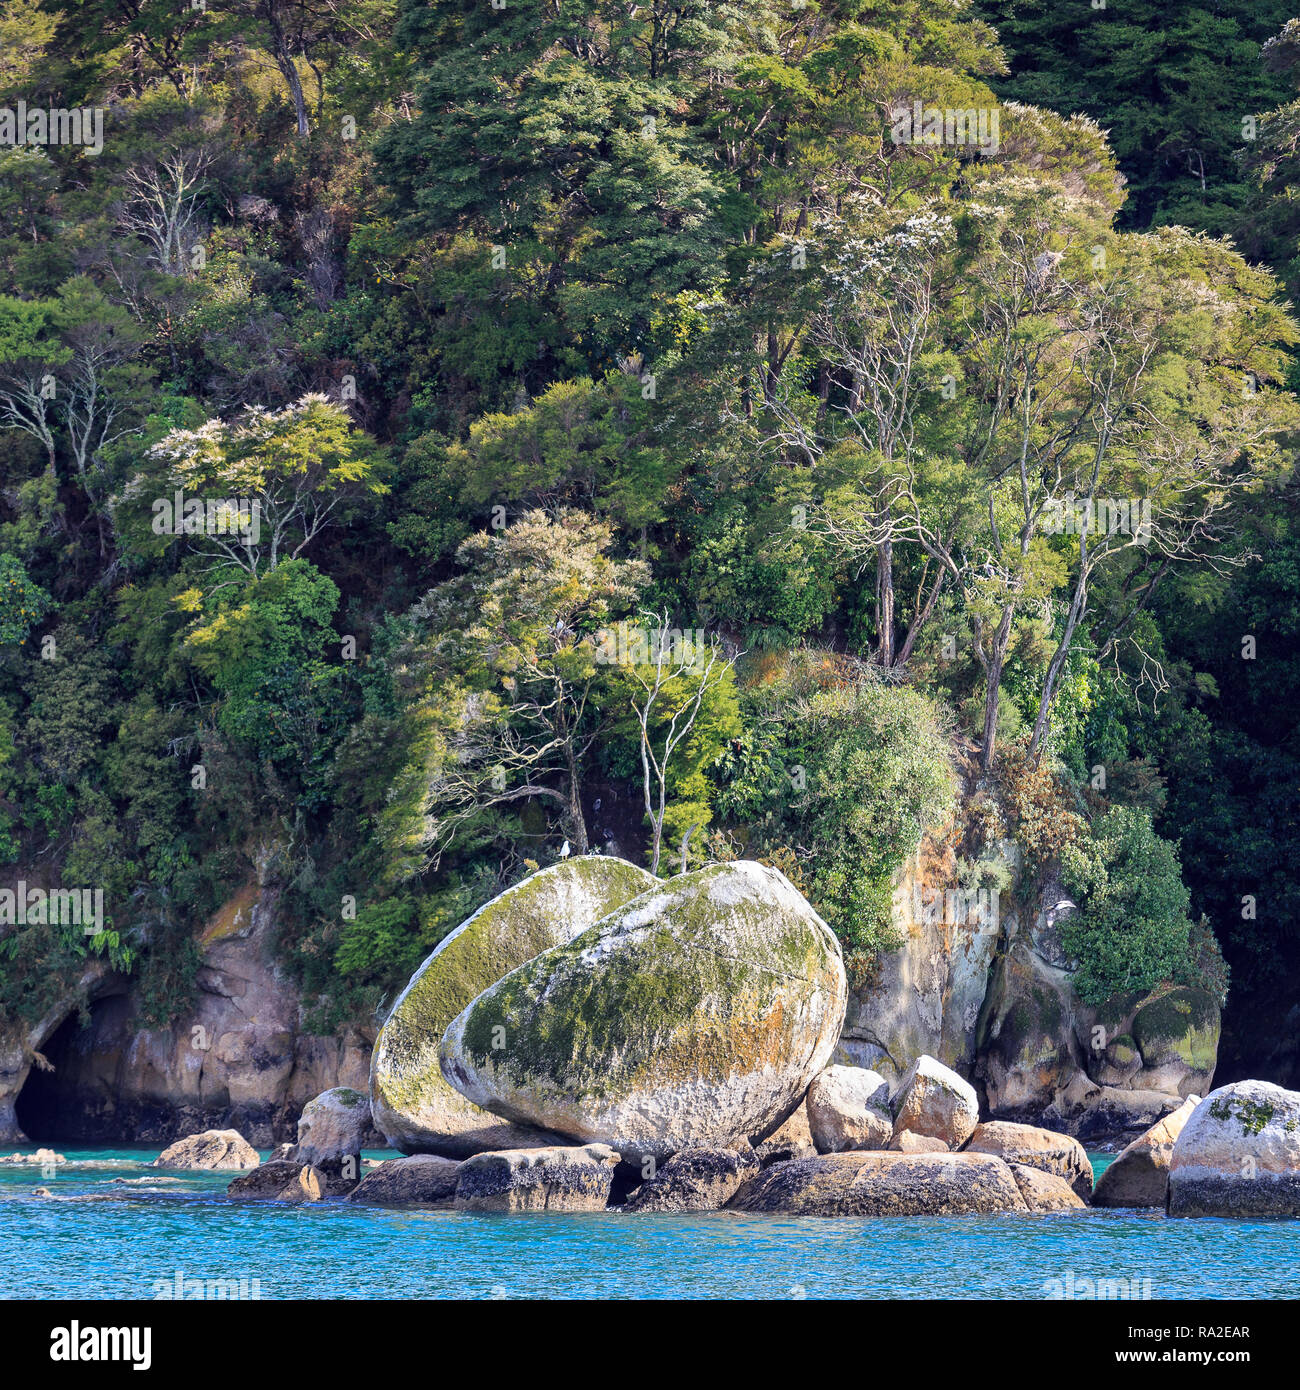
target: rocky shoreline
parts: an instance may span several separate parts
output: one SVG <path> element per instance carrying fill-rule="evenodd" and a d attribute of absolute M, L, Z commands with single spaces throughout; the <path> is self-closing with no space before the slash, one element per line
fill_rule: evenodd
<path fill-rule="evenodd" d="M 661 882 L 617 859 L 592 856 L 540 870 L 481 909 L 439 944 L 398 999 L 374 1042 L 368 1094 L 354 1087 L 329 1087 L 302 1108 L 295 1144 L 283 1143 L 265 1164 L 239 1129 L 204 1130 L 167 1147 L 153 1167 L 237 1172 L 227 1191 L 234 1200 L 412 1205 L 475 1211 L 739 1212 L 842 1217 L 1071 1212 L 1094 1207 L 1162 1207 L 1172 1216 L 1300 1215 L 1300 1095 L 1263 1082 L 1241 1082 L 1180 1103 L 1164 1092 L 1153 1123 L 1118 1155 L 1094 1190 L 1092 1165 L 1076 1136 L 981 1112 L 981 1095 L 959 1071 L 924 1051 L 890 1075 L 840 1060 L 848 991 L 838 941 L 805 899 L 779 871 L 747 860 L 714 865 Z M 361 1158 L 376 1131 L 402 1155 L 372 1166 Z"/>
<path fill-rule="evenodd" d="M 887 1147 L 818 1147 L 807 1119 L 807 1099 L 770 1140 L 681 1150 L 662 1162 L 628 1160 L 607 1144 L 564 1144 L 482 1151 L 463 1159 L 420 1153 L 372 1163 L 356 1147 L 369 1121 L 367 1097 L 351 1090 L 328 1091 L 310 1104 L 296 1145 L 283 1145 L 265 1163 L 237 1131 L 207 1131 L 172 1144 L 151 1166 L 180 1171 L 237 1171 L 226 1191 L 231 1200 L 303 1204 L 339 1199 L 358 1205 L 486 1212 L 619 1212 L 631 1215 L 712 1211 L 803 1217 L 871 1217 L 1077 1213 L 1092 1208 L 1155 1208 L 1172 1217 L 1259 1218 L 1300 1215 L 1300 1095 L 1262 1082 L 1239 1082 L 1187 1103 L 1125 1149 L 1094 1184 L 1092 1166 L 1082 1145 L 1071 1136 L 1016 1122 L 982 1121 L 971 1111 L 966 1083 L 932 1058 L 921 1058 L 910 1081 L 890 1095 L 872 1083 L 880 1077 L 832 1075 L 825 1090 L 873 1097 L 875 1118 L 892 1117 Z M 68 1160 L 45 1148 L 31 1155 L 0 1156 L 0 1163 L 39 1165 L 47 1176 Z M 840 1107 L 836 1135 L 862 1126 L 862 1105 L 854 1099 Z M 53 1198 L 49 1187 L 37 1187 L 33 1195 Z"/>
<path fill-rule="evenodd" d="M 297 1118 L 310 1098 L 336 1086 L 372 1091 L 376 1115 L 391 1131 L 371 1130 L 370 1148 L 397 1141 L 404 1125 L 412 1129 L 405 1143 L 418 1151 L 426 1129 L 448 1156 L 564 1139 L 480 1107 L 449 1083 L 439 1093 L 421 1080 L 421 1105 L 407 1107 L 408 1073 L 437 1071 L 444 1030 L 469 1003 L 520 965 L 560 945 L 657 883 L 644 869 L 609 856 L 586 856 L 535 874 L 483 906 L 445 940 L 405 988 L 385 1025 L 360 1019 L 336 1036 L 316 1036 L 308 1007 L 278 961 L 279 889 L 269 873 L 233 892 L 202 933 L 198 997 L 191 1011 L 164 1029 L 147 1023 L 133 982 L 92 961 L 74 990 L 18 1037 L 0 1039 L 0 1143 L 44 1142 L 166 1144 L 179 1135 L 232 1127 L 263 1149 L 293 1140 Z M 878 975 L 848 987 L 841 1029 L 829 1061 L 876 1071 L 895 1086 L 916 1056 L 933 1056 L 972 1083 L 986 1115 L 1071 1133 L 1094 1147 L 1123 1146 L 1191 1096 L 1212 1089 L 1219 1025 L 1218 1007 L 1203 991 L 1163 986 L 1087 1008 L 1076 995 L 1059 928 L 1073 908 L 1053 877 L 1025 877 L 992 918 L 952 915 L 933 884 L 952 881 L 951 849 L 927 839 L 900 873 L 892 918 L 902 945 L 884 954 Z M 1015 846 L 1000 845 L 1008 873 L 1015 871 Z"/>

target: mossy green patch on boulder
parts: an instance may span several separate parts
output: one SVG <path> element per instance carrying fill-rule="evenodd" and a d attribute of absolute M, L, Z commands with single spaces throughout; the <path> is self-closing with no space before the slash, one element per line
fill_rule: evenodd
<path fill-rule="evenodd" d="M 1205 991 L 1193 988 L 1180 988 L 1168 992 L 1141 1006 L 1135 1015 L 1133 1033 L 1146 1067 L 1152 1068 L 1171 1063 L 1179 1063 L 1196 1073 L 1212 1073 L 1216 1065 L 1220 1028 L 1220 1013 L 1214 1001 Z"/>
<path fill-rule="evenodd" d="M 1061 1032 L 1062 1009 L 1059 996 L 1045 985 L 1031 982 L 1027 984 L 1003 1020 L 996 1039 L 996 1049 L 1008 1067 L 1016 1067 L 1027 1071 L 1055 1061 L 1062 1049 Z"/>
<path fill-rule="evenodd" d="M 444 939 L 411 979 L 378 1036 L 372 1059 L 370 1090 L 374 1122 L 387 1139 L 403 1153 L 439 1153 L 461 1158 L 487 1149 L 513 1148 L 554 1141 L 554 1136 L 512 1126 L 478 1108 L 448 1086 L 439 1069 L 438 1048 L 446 1026 L 481 992 L 538 954 L 563 943 L 656 884 L 653 875 L 623 860 L 602 856 L 582 856 L 541 870 L 493 899 Z"/>
<path fill-rule="evenodd" d="M 846 988 L 839 946 L 831 930 L 782 874 L 756 863 L 739 861 L 676 877 L 609 915 L 604 921 L 520 967 L 480 996 L 447 1029 L 442 1049 L 444 1076 L 468 1098 L 503 1117 L 588 1141 L 609 1143 L 626 1157 L 665 1157 L 684 1148 L 719 1146 L 764 1134 L 785 1119 L 831 1056 L 843 1022 Z"/>
<path fill-rule="evenodd" d="M 1173 1143 L 1168 1179 L 1168 1215 L 1245 1217 L 1300 1216 L 1300 1094 L 1265 1082 L 1247 1080 L 1216 1089 L 1193 1109 Z"/>
<path fill-rule="evenodd" d="M 1136 1043 L 1131 1035 L 1125 1034 L 1117 1037 L 1109 1044 L 1107 1051 L 1110 1058 L 1116 1066 L 1127 1067 L 1139 1059 Z"/>

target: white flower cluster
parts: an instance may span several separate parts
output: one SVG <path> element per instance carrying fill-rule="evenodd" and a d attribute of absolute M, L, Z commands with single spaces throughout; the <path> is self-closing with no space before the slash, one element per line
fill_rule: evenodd
<path fill-rule="evenodd" d="M 830 278 L 838 287 L 851 292 L 857 287 L 864 272 L 876 280 L 893 277 L 902 265 L 922 259 L 948 238 L 954 225 L 952 217 L 927 210 L 910 218 L 896 230 L 874 241 L 854 240 L 845 244 Z"/>

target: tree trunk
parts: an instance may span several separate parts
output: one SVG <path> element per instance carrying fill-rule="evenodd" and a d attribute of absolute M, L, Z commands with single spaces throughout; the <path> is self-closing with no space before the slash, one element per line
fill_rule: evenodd
<path fill-rule="evenodd" d="M 1031 762 L 1036 765 L 1041 755 L 1041 748 L 1048 730 L 1050 707 L 1057 683 L 1071 647 L 1073 636 L 1086 601 L 1087 576 L 1081 576 L 1076 588 L 1062 638 L 1050 662 L 1045 678 L 1032 736 L 1028 751 Z"/>
<path fill-rule="evenodd" d="M 308 136 L 309 128 L 305 98 L 300 78 L 291 56 L 277 50 L 276 61 L 288 84 L 294 102 L 297 124 L 297 132 L 300 137 Z"/>
<path fill-rule="evenodd" d="M 272 39 L 272 47 L 274 59 L 288 86 L 294 103 L 297 123 L 297 132 L 300 137 L 306 137 L 309 133 L 306 103 L 301 81 L 287 43 L 274 0 L 262 6 Z"/>
<path fill-rule="evenodd" d="M 918 612 L 908 630 L 907 636 L 898 655 L 897 663 L 900 667 L 906 665 L 922 628 L 931 615 L 947 577 L 947 570 L 940 569 L 937 580 L 923 606 Z"/>
<path fill-rule="evenodd" d="M 981 760 L 981 767 L 987 773 L 991 768 L 995 751 L 1000 679 L 1007 655 L 1013 612 L 1013 608 L 1009 605 L 1004 607 L 999 625 L 994 637 L 992 647 L 986 666 L 986 693 Z"/>
<path fill-rule="evenodd" d="M 894 663 L 895 620 L 895 604 L 892 559 L 892 541 L 885 541 L 878 549 L 877 611 L 878 659 L 881 667 L 890 668 Z"/>
<path fill-rule="evenodd" d="M 587 854 L 589 847 L 586 826 L 581 804 L 581 785 L 573 748 L 571 743 L 567 750 L 569 780 L 568 833 L 575 842 L 575 853 L 580 854 Z"/>

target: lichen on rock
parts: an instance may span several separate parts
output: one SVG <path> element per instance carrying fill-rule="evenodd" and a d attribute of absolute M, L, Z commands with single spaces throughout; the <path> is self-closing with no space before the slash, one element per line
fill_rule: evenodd
<path fill-rule="evenodd" d="M 632 901 L 569 942 L 545 952 L 485 991 L 447 1028 L 442 1051 L 444 1075 L 464 1096 L 504 1117 L 582 1139 L 610 1143 L 627 1157 L 665 1157 L 685 1147 L 721 1147 L 765 1132 L 786 1118 L 834 1049 L 844 1016 L 845 980 L 839 945 L 828 927 L 781 873 L 756 863 L 738 861 L 679 876 Z"/>
<path fill-rule="evenodd" d="M 395 1004 L 376 1041 L 372 1059 L 370 1089 L 374 1122 L 387 1139 L 403 1153 L 433 1152 L 461 1158 L 478 1151 L 556 1142 L 556 1136 L 508 1123 L 474 1105 L 446 1083 L 439 1068 L 438 1049 L 445 1028 L 474 998 L 531 957 L 565 942 L 657 882 L 649 873 L 623 860 L 605 856 L 583 856 L 542 869 L 491 900 L 442 941 L 417 971 Z"/>

